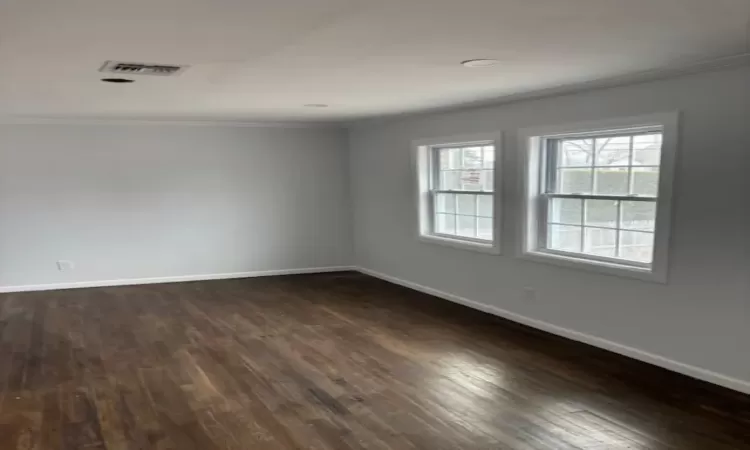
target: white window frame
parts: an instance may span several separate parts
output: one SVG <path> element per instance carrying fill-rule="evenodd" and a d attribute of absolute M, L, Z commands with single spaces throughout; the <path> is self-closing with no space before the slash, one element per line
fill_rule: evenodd
<path fill-rule="evenodd" d="M 532 261 L 555 264 L 561 266 L 657 282 L 666 283 L 668 278 L 668 263 L 672 210 L 673 182 L 678 144 L 678 132 L 679 112 L 670 112 L 561 125 L 528 128 L 519 131 L 519 145 L 522 155 L 520 159 L 523 197 L 518 256 Z M 540 191 L 543 185 L 542 178 L 547 175 L 545 139 L 587 135 L 599 135 L 607 133 L 626 133 L 659 129 L 662 133 L 662 142 L 654 242 L 653 259 L 651 264 L 615 260 L 610 258 L 559 252 L 545 248 L 542 226 L 546 226 L 546 211 L 547 201 Z"/>
<path fill-rule="evenodd" d="M 501 250 L 502 196 L 502 134 L 498 132 L 449 136 L 416 140 L 412 142 L 414 167 L 417 181 L 416 192 L 416 203 L 418 230 L 418 239 L 423 242 L 437 244 L 462 249 L 494 254 L 499 254 Z M 433 184 L 435 172 L 437 168 L 434 163 L 434 152 L 440 148 L 469 144 L 490 144 L 494 146 L 495 156 L 493 171 L 493 241 L 438 234 L 434 232 L 433 197 L 434 193 Z"/>

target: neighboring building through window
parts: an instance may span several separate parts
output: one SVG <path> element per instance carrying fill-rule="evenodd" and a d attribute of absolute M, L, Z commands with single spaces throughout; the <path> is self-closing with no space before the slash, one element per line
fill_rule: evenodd
<path fill-rule="evenodd" d="M 650 124 L 631 119 L 634 123 L 608 128 L 603 123 L 601 129 L 572 126 L 568 132 L 563 127 L 549 134 L 523 133 L 528 155 L 525 170 L 528 174 L 526 208 L 524 254 L 555 258 L 559 261 L 596 265 L 664 278 L 669 220 L 669 205 L 676 124 L 676 119 L 660 116 L 663 120 Z M 669 132 L 670 147 L 665 149 L 665 136 Z"/>
<path fill-rule="evenodd" d="M 420 186 L 420 236 L 428 241 L 481 250 L 493 251 L 498 249 L 497 242 L 496 198 L 495 177 L 497 162 L 497 139 L 493 138 L 462 141 L 455 141 L 451 139 L 435 140 L 423 145 L 417 145 Z"/>

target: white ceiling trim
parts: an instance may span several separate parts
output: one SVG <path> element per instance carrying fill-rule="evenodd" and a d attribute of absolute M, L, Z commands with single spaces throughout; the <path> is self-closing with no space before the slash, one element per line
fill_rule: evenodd
<path fill-rule="evenodd" d="M 333 122 L 261 122 L 255 121 L 251 122 L 222 120 L 185 120 L 152 118 L 154 119 L 134 118 L 81 118 L 57 117 L 14 116 L 0 115 L 0 125 L 97 125 L 101 126 L 124 125 L 162 126 L 229 127 L 252 128 L 277 128 L 298 129 L 341 128 L 342 124 Z"/>
<path fill-rule="evenodd" d="M 539 90 L 525 92 L 489 99 L 443 107 L 395 114 L 388 114 L 349 121 L 350 124 L 386 121 L 401 117 L 425 115 L 478 108 L 490 107 L 519 102 L 579 93 L 601 89 L 605 89 L 638 84 L 705 72 L 726 69 L 738 68 L 750 65 L 750 52 L 687 65 L 677 66 L 633 73 L 625 75 L 600 79 L 582 83 L 570 84 Z"/>

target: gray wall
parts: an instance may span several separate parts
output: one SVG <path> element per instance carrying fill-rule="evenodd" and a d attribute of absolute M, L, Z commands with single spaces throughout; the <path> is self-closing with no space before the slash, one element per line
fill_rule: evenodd
<path fill-rule="evenodd" d="M 212 274 L 346 265 L 351 263 L 350 220 L 345 131 L 335 129 L 190 126 L 163 124 L 107 125 L 30 125 L 0 124 L 0 287 L 91 281 Z M 73 260 L 75 271 L 58 272 L 56 260 Z"/>
<path fill-rule="evenodd" d="M 355 258 L 359 266 L 510 312 L 517 315 L 588 336 L 588 341 L 612 343 L 652 354 L 660 364 L 686 372 L 702 371 L 703 377 L 748 390 L 750 386 L 750 258 L 748 232 L 750 228 L 750 68 L 746 67 L 690 75 L 673 79 L 510 104 L 493 107 L 361 123 L 351 129 L 350 143 L 355 232 Z M 517 132 L 519 128 L 634 115 L 681 110 L 680 151 L 677 164 L 669 283 L 664 285 L 593 273 L 522 260 L 515 257 L 518 234 L 520 193 L 519 189 Z M 503 256 L 494 256 L 420 242 L 416 239 L 417 221 L 410 142 L 415 139 L 500 130 L 505 131 Z M 523 294 L 526 286 L 537 290 L 536 300 Z"/>

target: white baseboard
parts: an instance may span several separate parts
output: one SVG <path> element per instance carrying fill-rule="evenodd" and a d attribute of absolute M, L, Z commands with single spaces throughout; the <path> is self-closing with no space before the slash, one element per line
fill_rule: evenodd
<path fill-rule="evenodd" d="M 543 321 L 534 319 L 493 306 L 488 305 L 382 273 L 358 266 L 356 271 L 396 284 L 447 300 L 475 309 L 507 319 L 514 322 L 597 347 L 670 370 L 688 376 L 750 395 L 750 382 L 723 375 L 709 370 L 679 362 L 668 358 L 591 335 L 562 327 Z"/>
<path fill-rule="evenodd" d="M 213 274 L 185 275 L 162 277 L 106 280 L 48 284 L 12 286 L 0 286 L 0 293 L 54 290 L 100 287 L 168 283 L 194 281 L 246 278 L 283 275 L 335 272 L 357 270 L 351 266 L 332 266 L 328 267 L 322 267 L 290 269 Z"/>

